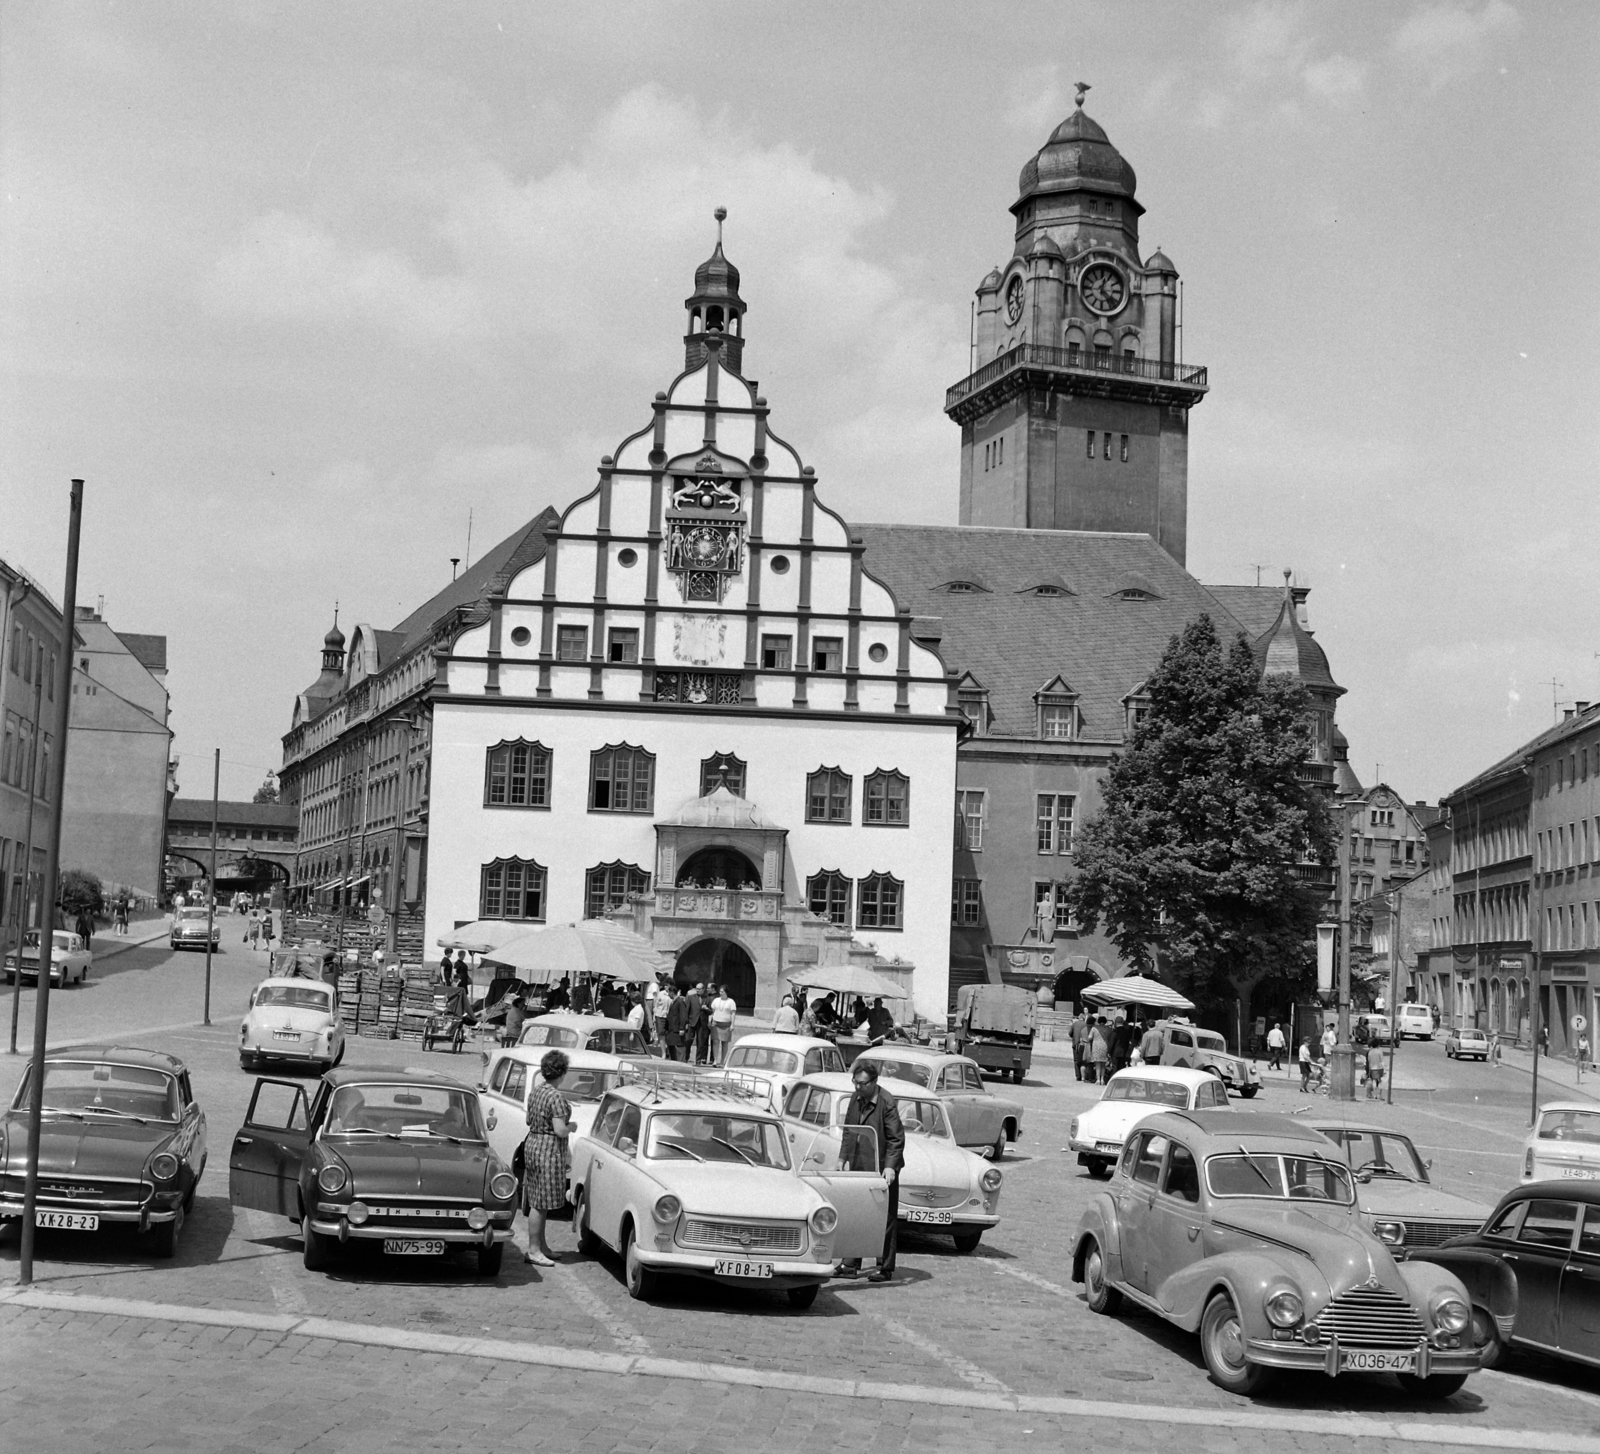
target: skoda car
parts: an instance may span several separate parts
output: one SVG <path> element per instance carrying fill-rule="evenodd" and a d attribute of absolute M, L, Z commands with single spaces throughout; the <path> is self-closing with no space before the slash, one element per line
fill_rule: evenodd
<path fill-rule="evenodd" d="M 208 937 L 207 925 L 208 911 L 205 906 L 187 906 L 175 910 L 170 932 L 170 943 L 173 950 L 184 948 L 205 948 Z M 220 947 L 220 925 L 213 914 L 209 937 L 210 945 L 214 951 Z"/>

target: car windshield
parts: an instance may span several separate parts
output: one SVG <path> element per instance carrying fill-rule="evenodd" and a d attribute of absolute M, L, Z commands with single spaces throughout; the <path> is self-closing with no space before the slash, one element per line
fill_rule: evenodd
<path fill-rule="evenodd" d="M 533 1046 L 547 1046 L 559 1048 L 575 1048 L 579 1040 L 576 1032 L 568 1028 L 536 1021 L 525 1026 L 522 1031 L 519 1044 Z"/>
<path fill-rule="evenodd" d="M 178 911 L 179 920 L 203 922 L 208 918 L 208 911 L 205 907 L 191 908 L 186 907 Z"/>
<path fill-rule="evenodd" d="M 1483 1031 L 1473 1029 L 1459 1031 L 1457 1038 L 1464 1042 L 1481 1042 L 1488 1039 Z"/>
<path fill-rule="evenodd" d="M 1182 1084 L 1140 1077 L 1125 1077 L 1118 1075 L 1108 1084 L 1102 1099 L 1106 1101 L 1131 1101 L 1168 1106 L 1183 1109 L 1188 1109 L 1188 1089 Z"/>
<path fill-rule="evenodd" d="M 716 1112 L 662 1112 L 652 1115 L 647 1128 L 645 1156 L 652 1159 L 734 1163 L 784 1169 L 789 1165 L 783 1132 L 775 1121 Z"/>
<path fill-rule="evenodd" d="M 795 1074 L 799 1068 L 799 1056 L 793 1052 L 766 1046 L 736 1046 L 729 1055 L 728 1064 L 737 1067 L 772 1071 L 782 1074 Z"/>
<path fill-rule="evenodd" d="M 909 1134 L 916 1134 L 943 1139 L 950 1139 L 950 1132 L 943 1108 L 939 1101 L 901 1098 L 897 1104 L 903 1129 Z"/>
<path fill-rule="evenodd" d="M 1539 1123 L 1538 1139 L 1590 1143 L 1600 1143 L 1600 1112 L 1580 1109 L 1544 1110 Z"/>
<path fill-rule="evenodd" d="M 332 1012 L 332 993 L 327 989 L 309 985 L 303 986 L 287 986 L 267 985 L 258 990 L 256 1007 L 269 1006 L 300 1008 Z"/>
<path fill-rule="evenodd" d="M 476 1098 L 465 1091 L 450 1087 L 409 1083 L 342 1085 L 333 1092 L 324 1129 L 328 1135 L 382 1135 L 394 1138 L 437 1138 L 484 1141 Z"/>
<path fill-rule="evenodd" d="M 618 1029 L 613 1032 L 615 1053 L 626 1054 L 648 1055 L 648 1048 L 639 1032 L 632 1029 Z"/>
<path fill-rule="evenodd" d="M 1197 1029 L 1194 1033 L 1197 1047 L 1211 1051 L 1226 1052 L 1227 1048 L 1226 1042 L 1220 1034 Z"/>
<path fill-rule="evenodd" d="M 612 1088 L 618 1081 L 617 1073 L 602 1068 L 584 1067 L 571 1067 L 559 1085 L 560 1093 L 568 1100 L 587 1101 L 598 1101 L 608 1089 Z"/>
<path fill-rule="evenodd" d="M 1210 1156 L 1205 1162 L 1208 1187 L 1214 1197 L 1243 1197 L 1327 1201 L 1348 1206 L 1354 1202 L 1354 1191 L 1347 1168 L 1318 1158 L 1245 1151 L 1242 1147 L 1240 1153 Z"/>
<path fill-rule="evenodd" d="M 1339 1127 L 1318 1128 L 1344 1147 L 1348 1161 L 1357 1176 L 1397 1178 L 1420 1182 L 1428 1182 L 1427 1169 L 1408 1138 L 1399 1134 Z"/>
<path fill-rule="evenodd" d="M 70 1115 L 168 1121 L 177 1121 L 181 1113 L 181 1099 L 175 1077 L 157 1069 L 100 1061 L 62 1061 L 45 1063 L 43 1111 Z M 14 1109 L 31 1108 L 32 1071 L 31 1066 L 17 1094 Z"/>
<path fill-rule="evenodd" d="M 925 1088 L 929 1087 L 932 1079 L 932 1068 L 924 1064 L 899 1060 L 891 1058 L 874 1056 L 873 1061 L 878 1065 L 880 1077 L 896 1079 Z"/>

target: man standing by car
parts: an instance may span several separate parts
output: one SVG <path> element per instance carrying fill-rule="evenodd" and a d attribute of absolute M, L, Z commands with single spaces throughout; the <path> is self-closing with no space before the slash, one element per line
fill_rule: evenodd
<path fill-rule="evenodd" d="M 1283 1068 L 1283 1057 L 1286 1046 L 1286 1040 L 1280 1023 L 1275 1021 L 1267 1037 L 1267 1043 L 1269 1054 L 1269 1069 L 1277 1070 Z"/>
<path fill-rule="evenodd" d="M 1162 1033 L 1155 1023 L 1151 1022 L 1145 1031 L 1139 1047 L 1143 1063 L 1147 1065 L 1160 1065 L 1163 1051 L 1163 1038 Z"/>
<path fill-rule="evenodd" d="M 1087 1034 L 1086 1013 L 1080 1009 L 1072 1020 L 1069 1032 L 1073 1058 L 1075 1077 L 1080 1083 L 1084 1078 L 1084 1067 L 1086 1055 Z"/>
<path fill-rule="evenodd" d="M 675 1061 L 686 1062 L 688 1058 L 689 1035 L 692 1028 L 692 1013 L 686 996 L 679 993 L 675 983 L 668 987 L 672 997 L 669 1005 L 665 1023 L 665 1039 L 668 1058 Z"/>
<path fill-rule="evenodd" d="M 851 1071 L 856 1090 L 847 1107 L 844 1125 L 870 1128 L 874 1134 L 873 1153 L 863 1143 L 866 1138 L 854 1138 L 848 1170 L 877 1171 L 888 1179 L 887 1222 L 883 1246 L 877 1267 L 867 1280 L 881 1283 L 893 1280 L 897 1251 L 898 1175 L 904 1164 L 905 1138 L 895 1099 L 879 1087 L 877 1063 L 859 1058 Z M 859 1258 L 842 1262 L 839 1275 L 853 1278 L 861 1271 Z"/>

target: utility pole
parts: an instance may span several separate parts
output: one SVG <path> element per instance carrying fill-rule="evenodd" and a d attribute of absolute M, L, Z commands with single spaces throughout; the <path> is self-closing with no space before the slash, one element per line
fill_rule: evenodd
<path fill-rule="evenodd" d="M 1342 804 L 1342 837 L 1339 860 L 1341 865 L 1338 958 L 1336 1044 L 1331 1056 L 1329 1092 L 1331 1100 L 1354 1101 L 1354 1051 L 1350 1036 L 1350 955 L 1351 907 L 1350 827 L 1352 820 L 1352 802 L 1347 798 Z"/>
<path fill-rule="evenodd" d="M 62 830 L 65 769 L 69 738 L 74 628 L 84 481 L 76 478 L 71 482 L 66 570 L 62 612 L 63 640 L 55 706 L 57 751 L 50 764 L 50 801 L 55 805 L 48 831 L 37 989 L 32 1062 L 29 1073 L 28 1131 L 22 1215 L 19 1281 L 24 1286 L 32 1283 L 45 1071 L 51 962 L 54 943 L 54 915 Z"/>
<path fill-rule="evenodd" d="M 17 927 L 15 946 L 18 970 L 13 979 L 13 1000 L 10 1033 L 9 1054 L 17 1054 L 20 1012 L 21 977 L 20 968 L 23 938 L 26 931 L 27 907 L 30 900 L 35 813 L 38 790 L 37 771 L 38 745 L 41 734 L 40 711 L 46 655 L 41 648 L 36 672 L 32 711 L 33 731 L 27 777 L 28 791 L 22 883 L 22 902 L 16 909 Z M 72 657 L 70 637 L 64 653 L 67 658 Z M 71 681 L 70 660 L 66 680 Z"/>
<path fill-rule="evenodd" d="M 217 869 L 220 763 L 220 746 L 215 749 L 211 832 L 207 930 L 205 955 L 204 1024 L 208 1026 L 212 1023 L 210 1013 L 212 971 L 213 939 L 217 885 Z"/>
<path fill-rule="evenodd" d="M 1390 1063 L 1386 1089 L 1386 1102 L 1392 1105 L 1398 1045 L 1397 1022 L 1399 997 L 1398 990 L 1398 946 L 1403 898 L 1403 890 L 1392 890 L 1390 951 L 1389 1002 L 1390 1023 L 1389 1048 Z"/>

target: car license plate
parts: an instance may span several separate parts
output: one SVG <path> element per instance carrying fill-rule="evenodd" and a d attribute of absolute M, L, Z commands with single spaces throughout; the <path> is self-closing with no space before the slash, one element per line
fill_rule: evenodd
<path fill-rule="evenodd" d="M 714 1264 L 714 1275 L 721 1276 L 747 1278 L 771 1278 L 774 1274 L 774 1265 L 768 1262 L 728 1259 L 717 1259 Z"/>
<path fill-rule="evenodd" d="M 1356 1350 L 1340 1352 L 1340 1371 L 1410 1372 L 1414 1370 L 1416 1361 L 1415 1351 Z"/>
<path fill-rule="evenodd" d="M 383 1252 L 387 1255 L 410 1256 L 433 1256 L 442 1255 L 445 1251 L 445 1244 L 442 1240 L 425 1239 L 386 1238 L 383 1242 Z"/>
<path fill-rule="evenodd" d="M 1119 1143 L 1101 1142 L 1096 1142 L 1096 1151 L 1113 1154 L 1120 1154 L 1122 1148 Z"/>
<path fill-rule="evenodd" d="M 94 1214 L 42 1211 L 36 1211 L 35 1216 L 36 1227 L 81 1231 L 95 1231 L 99 1229 L 99 1216 Z"/>
<path fill-rule="evenodd" d="M 275 1038 L 293 1040 L 297 1041 L 300 1037 L 299 1032 L 288 1030 L 275 1030 L 273 1033 Z"/>
<path fill-rule="evenodd" d="M 1600 1180 L 1600 1170 L 1581 1168 L 1572 1168 L 1562 1168 L 1560 1174 L 1562 1178 L 1584 1180 Z"/>
<path fill-rule="evenodd" d="M 952 1223 L 952 1213 L 948 1210 L 908 1208 L 901 1210 L 901 1214 L 908 1222 L 945 1225 Z"/>

